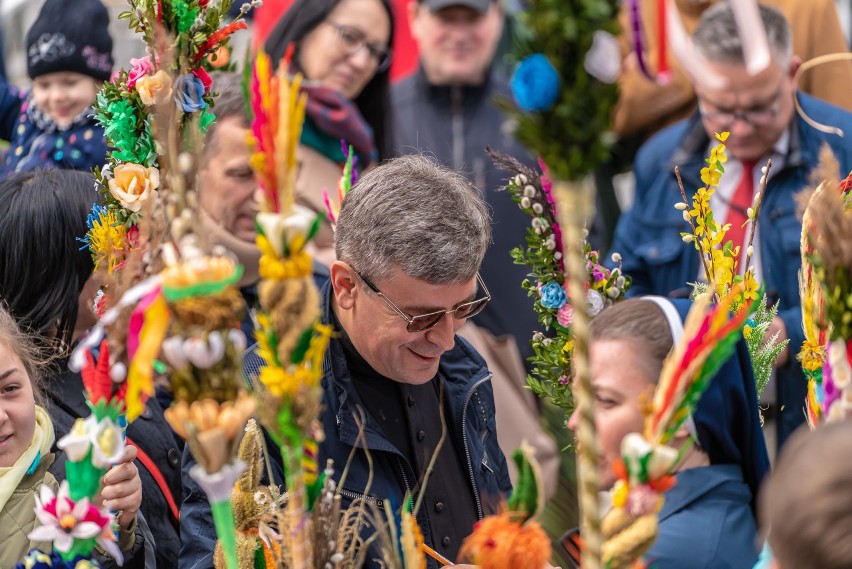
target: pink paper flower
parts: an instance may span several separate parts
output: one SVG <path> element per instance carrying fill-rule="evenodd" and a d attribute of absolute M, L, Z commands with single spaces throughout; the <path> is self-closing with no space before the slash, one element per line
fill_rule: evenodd
<path fill-rule="evenodd" d="M 28 538 L 35 541 L 51 541 L 55 550 L 66 553 L 72 549 L 75 540 L 85 540 L 95 538 L 98 545 L 120 563 L 124 560 L 117 544 L 109 513 L 98 509 L 91 505 L 87 497 L 75 502 L 70 499 L 68 481 L 63 481 L 56 496 L 48 485 L 42 485 L 40 495 L 36 497 L 35 513 L 40 524 L 28 534 Z"/>
<path fill-rule="evenodd" d="M 556 316 L 558 324 L 563 327 L 567 328 L 571 325 L 573 317 L 573 309 L 571 305 L 566 303 L 558 311 Z"/>
<path fill-rule="evenodd" d="M 133 88 L 138 80 L 149 73 L 154 71 L 154 65 L 148 56 L 144 58 L 131 58 L 130 61 L 132 67 L 128 75 L 127 86 L 130 90 Z"/>

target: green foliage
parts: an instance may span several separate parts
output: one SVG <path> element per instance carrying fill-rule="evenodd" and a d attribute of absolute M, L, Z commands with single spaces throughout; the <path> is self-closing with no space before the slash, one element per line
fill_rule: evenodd
<path fill-rule="evenodd" d="M 761 395 L 769 381 L 775 362 L 780 354 L 789 344 L 789 338 L 778 343 L 778 332 L 768 339 L 766 336 L 773 320 L 776 316 L 779 308 L 779 301 L 768 309 L 766 295 L 761 291 L 756 307 L 752 312 L 744 327 L 743 334 L 749 351 L 758 398 Z M 697 282 L 692 284 L 692 300 L 701 294 L 711 291 L 707 283 Z"/>
<path fill-rule="evenodd" d="M 561 94 L 555 105 L 545 112 L 525 113 L 509 109 L 518 123 L 517 138 L 542 157 L 554 173 L 555 178 L 568 181 L 583 179 L 606 159 L 613 137 L 611 133 L 611 113 L 617 99 L 617 88 L 615 84 L 606 84 L 590 76 L 584 68 L 585 57 L 592 45 L 594 34 L 600 30 L 616 35 L 620 29 L 617 20 L 619 5 L 618 0 L 530 0 L 525 11 L 519 14 L 520 31 L 513 54 L 517 60 L 534 53 L 541 53 L 548 57 L 561 78 Z"/>

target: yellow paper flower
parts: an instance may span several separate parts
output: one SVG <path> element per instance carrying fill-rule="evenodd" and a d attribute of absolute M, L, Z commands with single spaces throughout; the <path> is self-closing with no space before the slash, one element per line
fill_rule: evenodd
<path fill-rule="evenodd" d="M 106 260 L 108 273 L 112 274 L 118 264 L 124 261 L 127 233 L 125 225 L 118 222 L 115 212 L 104 208 L 100 216 L 92 219 L 92 224 L 88 234 L 88 241 L 92 252 L 96 271 L 102 261 Z"/>
<path fill-rule="evenodd" d="M 110 192 L 114 198 L 120 202 L 122 206 L 133 212 L 138 212 L 142 206 L 153 194 L 159 185 L 159 170 L 154 167 L 147 168 L 139 164 L 128 163 L 117 166 L 114 170 L 113 177 L 108 183 Z"/>
<path fill-rule="evenodd" d="M 159 104 L 171 98 L 172 90 L 172 82 L 170 76 L 162 69 L 151 75 L 147 75 L 136 81 L 136 89 L 143 104 L 149 106 Z"/>

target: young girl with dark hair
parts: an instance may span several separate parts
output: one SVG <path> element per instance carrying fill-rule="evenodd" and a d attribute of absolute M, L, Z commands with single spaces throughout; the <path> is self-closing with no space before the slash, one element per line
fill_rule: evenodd
<path fill-rule="evenodd" d="M 296 0 L 268 37 L 265 47 L 275 65 L 283 59 L 289 48 L 293 47 L 291 70 L 305 75 L 303 87 L 308 99 L 299 155 L 300 170 L 296 184 L 298 201 L 316 212 L 325 212 L 323 191 L 336 189 L 345 157 L 341 147 L 341 139 L 354 147 L 360 171 L 390 156 L 390 129 L 389 70 L 394 32 L 392 12 L 388 0 Z M 333 236 L 330 224 L 326 223 L 314 243 L 320 250 L 333 247 Z M 319 260 L 332 261 L 334 254 L 330 252 Z"/>
<path fill-rule="evenodd" d="M 58 439 L 69 432 L 76 419 L 91 414 L 83 394 L 84 390 L 80 374 L 67 370 L 66 359 L 72 346 L 95 321 L 92 303 L 98 285 L 92 276 L 94 266 L 89 252 L 78 239 L 86 234 L 86 218 L 94 203 L 100 201 L 92 174 L 70 170 L 35 170 L 0 181 L 0 277 L 0 300 L 24 332 L 32 336 L 58 360 L 45 381 L 46 406 Z M 181 497 L 180 453 L 157 400 L 148 400 L 144 414 L 127 428 L 128 444 L 138 448 L 138 457 L 135 462 L 141 479 L 144 499 L 141 509 L 156 543 L 156 567 L 172 569 L 177 559 L 180 541 L 177 525 L 177 505 Z"/>

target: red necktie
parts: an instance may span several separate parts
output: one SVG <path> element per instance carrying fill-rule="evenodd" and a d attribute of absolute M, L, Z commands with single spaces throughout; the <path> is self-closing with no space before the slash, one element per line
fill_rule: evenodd
<path fill-rule="evenodd" d="M 732 197 L 728 212 L 727 221 L 730 225 L 725 240 L 731 240 L 734 247 L 741 246 L 740 259 L 745 259 L 746 235 L 747 226 L 743 226 L 747 220 L 747 211 L 752 205 L 754 194 L 754 185 L 753 170 L 757 161 L 742 161 L 743 172 L 739 184 Z"/>

